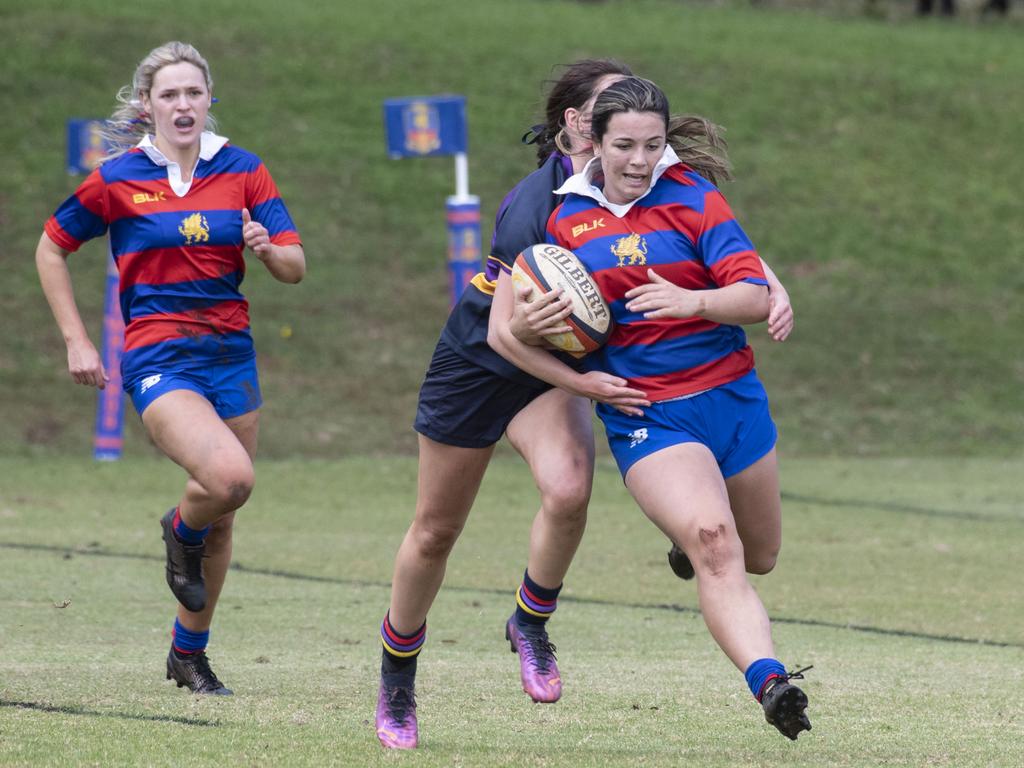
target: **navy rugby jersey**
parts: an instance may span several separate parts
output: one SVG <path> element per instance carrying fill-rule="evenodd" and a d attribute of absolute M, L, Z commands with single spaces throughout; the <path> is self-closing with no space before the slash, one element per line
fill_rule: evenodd
<path fill-rule="evenodd" d="M 248 208 L 253 220 L 265 225 L 274 245 L 300 244 L 299 236 L 270 174 L 257 156 L 230 144 L 225 139 L 206 132 L 201 137 L 201 153 L 190 184 L 181 183 L 178 171 L 146 138 L 138 146 L 96 168 L 45 224 L 45 233 L 60 247 L 73 253 L 86 241 L 109 232 L 111 247 L 118 270 L 120 303 L 126 329 L 122 373 L 126 383 L 137 373 L 160 368 L 244 359 L 254 354 L 249 322 L 248 303 L 239 290 L 245 271 L 241 208 Z"/>
<path fill-rule="evenodd" d="M 535 171 L 519 182 L 505 198 L 497 214 L 490 254 L 486 260 L 483 271 L 475 276 L 451 312 L 441 335 L 442 340 L 461 356 L 507 379 L 538 388 L 550 386 L 516 367 L 490 348 L 487 342 L 488 325 L 493 296 L 500 272 L 510 273 L 516 257 L 529 246 L 546 241 L 546 226 L 548 218 L 560 200 L 554 193 L 572 174 L 571 159 L 555 152 Z"/>
<path fill-rule="evenodd" d="M 624 294 L 631 288 L 648 283 L 648 268 L 681 287 L 692 290 L 711 289 L 745 281 L 767 286 L 760 259 L 752 244 L 735 219 L 729 205 L 716 187 L 666 151 L 667 166 L 647 194 L 628 206 L 612 206 L 582 191 L 592 188 L 581 173 L 559 190 L 573 189 L 548 220 L 549 241 L 573 251 L 591 273 L 611 309 L 616 325 L 607 345 L 583 358 L 586 369 L 607 371 L 628 380 L 628 385 L 644 391 L 652 402 L 700 392 L 738 379 L 753 369 L 754 359 L 742 328 L 699 318 L 644 319 L 643 314 L 626 311 Z"/>

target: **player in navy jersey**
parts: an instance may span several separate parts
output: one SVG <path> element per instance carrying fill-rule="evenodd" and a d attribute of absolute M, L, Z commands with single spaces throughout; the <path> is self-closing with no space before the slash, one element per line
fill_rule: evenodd
<path fill-rule="evenodd" d="M 132 84 L 119 93 L 120 105 L 107 125 L 113 152 L 48 219 L 35 256 L 43 290 L 66 342 L 69 371 L 75 382 L 104 389 L 109 377 L 77 311 L 66 259 L 85 242 L 108 232 L 119 275 L 121 309 L 126 327 L 121 378 L 153 443 L 189 474 L 182 499 L 160 519 L 166 551 L 166 579 L 179 603 L 167 665 L 167 677 L 199 694 L 231 694 L 211 670 L 205 653 L 213 614 L 230 562 L 234 513 L 249 497 L 254 481 L 252 458 L 256 449 L 261 399 L 246 301 L 239 289 L 245 272 L 244 249 L 248 247 L 279 282 L 298 283 L 306 272 L 300 238 L 271 177 L 259 158 L 213 133 L 212 80 L 207 62 L 191 45 L 173 41 L 155 49 L 137 66 Z"/>
<path fill-rule="evenodd" d="M 518 252 L 545 239 L 546 220 L 561 199 L 552 193 L 592 158 L 588 121 L 593 99 L 601 89 L 631 73 L 623 64 L 606 60 L 584 60 L 569 66 L 550 90 L 545 111 L 546 122 L 532 131 L 540 167 L 516 185 L 500 206 L 486 268 L 464 292 L 445 325 L 421 389 L 415 428 L 419 433 L 419 481 L 416 514 L 396 557 L 390 606 L 381 625 L 382 675 L 376 718 L 377 736 L 386 748 L 412 748 L 419 742 L 414 694 L 416 663 L 426 636 L 426 616 L 443 580 L 446 560 L 466 520 L 496 443 L 504 433 L 530 466 L 542 500 L 532 526 L 528 561 L 505 632 L 513 651 L 518 652 L 523 690 L 537 702 L 554 702 L 561 696 L 561 679 L 545 624 L 555 610 L 560 587 L 583 534 L 592 481 L 594 450 L 589 398 L 626 404 L 644 402 L 641 393 L 623 385 L 623 379 L 596 371 L 584 376 L 588 386 L 573 394 L 557 389 L 517 368 L 492 350 L 487 341 L 494 290 L 505 282 Z M 516 333 L 535 341 L 539 332 L 560 329 L 572 303 L 552 292 L 540 304 L 524 307 L 511 323 Z M 792 313 L 785 292 L 777 281 L 772 332 L 783 339 L 792 326 Z"/>
<path fill-rule="evenodd" d="M 741 325 L 763 321 L 769 314 L 769 294 L 761 260 L 712 181 L 729 170 L 716 128 L 702 119 L 671 119 L 667 99 L 655 84 L 631 76 L 609 86 L 595 99 L 591 124 L 595 158 L 556 191 L 566 198 L 548 220 L 548 241 L 572 250 L 586 266 L 612 309 L 616 327 L 606 346 L 585 358 L 585 369 L 619 377 L 627 386 L 645 393 L 649 406 L 606 399 L 596 407 L 626 485 L 648 518 L 683 550 L 696 572 L 701 610 L 712 636 L 745 676 L 767 719 L 791 740 L 809 726 L 806 697 L 775 656 L 767 613 L 745 574 L 772 571 L 781 545 L 781 507 L 775 446 L 778 435 Z M 572 393 L 584 390 L 586 377 L 538 347 L 525 345 L 510 332 L 511 295 L 498 292 L 491 315 L 493 344 L 516 366 Z M 682 163 L 669 137 L 688 160 Z"/>

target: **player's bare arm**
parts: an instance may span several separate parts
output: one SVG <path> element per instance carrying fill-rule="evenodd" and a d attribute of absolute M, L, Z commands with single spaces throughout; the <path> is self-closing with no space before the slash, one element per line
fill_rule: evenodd
<path fill-rule="evenodd" d="M 69 252 L 54 243 L 46 233 L 41 236 L 36 252 L 36 265 L 43 290 L 67 347 L 68 370 L 75 383 L 103 389 L 109 380 L 100 355 L 91 341 L 83 323 L 75 301 L 67 260 Z"/>
<path fill-rule="evenodd" d="M 770 267 L 762 258 L 761 264 L 768 282 L 769 300 L 768 333 L 774 341 L 782 342 L 789 336 L 794 326 L 794 314 L 789 295 L 784 286 Z"/>
<path fill-rule="evenodd" d="M 577 395 L 608 404 L 629 415 L 642 415 L 641 407 L 651 405 L 644 392 L 626 386 L 626 380 L 608 373 L 597 371 L 579 373 L 543 349 L 523 343 L 513 335 L 510 328 L 514 299 L 511 279 L 503 272 L 498 281 L 494 295 L 488 332 L 488 343 L 493 349 L 522 370 L 552 385 Z"/>
<path fill-rule="evenodd" d="M 628 300 L 626 307 L 628 311 L 642 313 L 646 319 L 701 317 L 718 323 L 740 325 L 761 322 L 768 317 L 768 292 L 765 287 L 753 283 L 739 282 L 720 288 L 705 290 L 693 290 L 685 289 L 660 276 L 652 269 L 648 269 L 647 274 L 650 282 L 627 291 L 625 295 Z"/>
<path fill-rule="evenodd" d="M 248 209 L 242 209 L 243 237 L 245 244 L 258 257 L 277 280 L 287 283 L 299 283 L 305 274 L 305 258 L 302 246 L 297 244 L 279 246 L 271 243 L 269 233 L 265 226 L 252 219 Z"/>
<path fill-rule="evenodd" d="M 510 331 L 520 341 L 531 346 L 544 346 L 546 342 L 543 336 L 570 332 L 571 328 L 564 322 L 572 313 L 573 307 L 572 300 L 565 295 L 560 287 L 543 294 L 534 301 L 528 301 L 532 291 L 529 286 L 513 286 L 515 294 L 513 313 L 509 323 Z"/>

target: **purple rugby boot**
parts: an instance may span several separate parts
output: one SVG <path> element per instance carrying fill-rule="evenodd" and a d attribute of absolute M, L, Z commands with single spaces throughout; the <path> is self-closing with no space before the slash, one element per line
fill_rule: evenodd
<path fill-rule="evenodd" d="M 521 625 L 516 622 L 514 614 L 507 622 L 505 636 L 510 643 L 511 651 L 519 655 L 523 690 L 537 703 L 552 703 L 559 700 L 562 689 L 561 680 L 555 657 L 556 647 L 549 642 L 547 633 L 544 625 Z"/>
<path fill-rule="evenodd" d="M 382 676 L 376 713 L 376 734 L 383 747 L 394 749 L 415 749 L 418 745 L 418 730 L 413 675 L 385 674 Z"/>

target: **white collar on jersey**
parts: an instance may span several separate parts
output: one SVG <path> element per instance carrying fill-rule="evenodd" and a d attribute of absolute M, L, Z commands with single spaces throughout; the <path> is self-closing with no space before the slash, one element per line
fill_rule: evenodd
<path fill-rule="evenodd" d="M 557 195 L 564 195 L 570 193 L 592 198 L 619 218 L 624 217 L 631 207 L 649 194 L 658 180 L 668 168 L 681 162 L 671 146 L 666 145 L 664 152 L 653 171 L 650 186 L 645 193 L 627 204 L 617 204 L 609 202 L 606 198 L 602 189 L 593 183 L 593 179 L 598 175 L 601 169 L 600 158 L 595 157 L 590 160 L 582 171 L 572 176 L 559 188 L 553 191 Z"/>
<path fill-rule="evenodd" d="M 136 146 L 142 150 L 154 164 L 168 168 L 168 181 L 175 194 L 179 197 L 183 197 L 190 189 L 195 169 L 188 182 L 183 182 L 180 166 L 175 162 L 169 160 L 154 144 L 151 137 L 147 133 Z M 200 146 L 199 159 L 209 161 L 227 144 L 228 139 L 205 130 L 200 136 Z"/>

